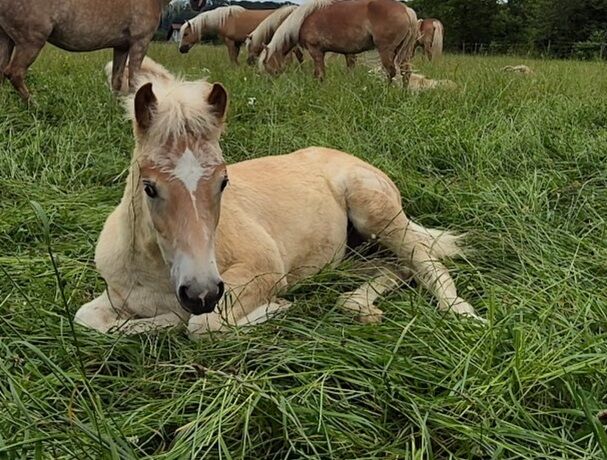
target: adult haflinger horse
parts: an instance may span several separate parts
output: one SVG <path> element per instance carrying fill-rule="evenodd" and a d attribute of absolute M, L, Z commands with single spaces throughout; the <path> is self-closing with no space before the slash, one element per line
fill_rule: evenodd
<path fill-rule="evenodd" d="M 225 6 L 200 14 L 191 20 L 185 22 L 180 31 L 181 39 L 179 45 L 180 52 L 186 53 L 206 35 L 215 33 L 223 40 L 227 47 L 230 59 L 233 63 L 238 64 L 238 57 L 241 45 L 245 42 L 248 35 L 267 17 L 276 10 L 247 10 L 240 6 Z"/>
<path fill-rule="evenodd" d="M 440 58 L 442 54 L 443 47 L 444 29 L 442 23 L 437 19 L 428 18 L 428 19 L 418 20 L 419 34 L 417 42 L 417 46 L 421 46 L 427 59 L 431 61 Z"/>
<path fill-rule="evenodd" d="M 302 5 L 283 22 L 260 57 L 260 63 L 269 73 L 277 73 L 282 70 L 285 55 L 298 44 L 308 50 L 315 63 L 315 76 L 320 79 L 324 78 L 324 56 L 327 51 L 342 54 L 355 54 L 377 48 L 382 64 L 391 82 L 399 67 L 406 87 L 411 73 L 410 61 L 413 55 L 417 32 L 417 18 L 415 12 L 403 4 L 393 0 L 311 0 Z"/>
<path fill-rule="evenodd" d="M 284 20 L 298 7 L 295 5 L 287 5 L 277 9 L 260 23 L 247 37 L 245 41 L 245 46 L 248 53 L 247 63 L 252 65 L 261 53 L 265 45 L 269 43 L 276 30 Z M 298 53 L 297 57 L 303 59 L 301 52 L 298 48 L 294 48 Z"/>
<path fill-rule="evenodd" d="M 113 88 L 118 91 L 122 85 L 121 80 L 128 57 L 130 76 L 136 75 L 160 20 L 163 9 L 171 0 L 27 0 L 0 0 L 0 84 L 6 76 L 24 100 L 28 100 L 30 95 L 24 81 L 27 70 L 34 61 L 47 41 L 52 44 L 68 51 L 91 51 L 106 48 L 114 48 L 113 73 Z"/>
<path fill-rule="evenodd" d="M 77 311 L 75 321 L 103 332 L 118 328 L 131 333 L 185 323 L 193 336 L 235 325 L 257 324 L 290 305 L 277 297 L 297 281 L 343 259 L 350 230 L 364 239 L 374 239 L 400 257 L 400 263 L 412 270 L 413 276 L 436 296 L 439 308 L 475 317 L 474 309 L 457 294 L 454 282 L 439 260 L 460 253 L 456 237 L 450 233 L 427 229 L 409 220 L 404 214 L 398 189 L 383 172 L 349 154 L 325 148 L 313 147 L 285 155 L 260 158 L 226 166 L 219 143 L 229 99 L 223 86 L 202 81 L 186 82 L 167 74 L 160 76 L 157 64 L 129 103 L 134 125 L 136 145 L 122 201 L 106 221 L 96 249 L 96 265 L 107 284 L 106 292 Z M 394 272 L 386 270 L 354 292 L 343 294 L 338 305 L 359 314 L 362 321 L 378 321 L 383 313 L 372 304 L 376 297 L 401 281 Z"/>
<path fill-rule="evenodd" d="M 248 54 L 247 63 L 252 65 L 262 52 L 264 48 L 268 45 L 277 29 L 291 13 L 299 7 L 294 5 L 282 6 L 261 22 L 253 32 L 246 39 L 245 44 Z M 351 69 L 356 64 L 355 55 L 345 54 L 347 67 Z M 303 54 L 299 46 L 295 46 L 292 51 L 300 63 L 303 62 Z"/>

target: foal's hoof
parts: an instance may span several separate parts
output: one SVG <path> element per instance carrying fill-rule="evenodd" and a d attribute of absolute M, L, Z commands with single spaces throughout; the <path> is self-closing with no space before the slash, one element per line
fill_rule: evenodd
<path fill-rule="evenodd" d="M 454 312 L 463 316 L 474 319 L 486 325 L 487 320 L 478 315 L 473 307 L 462 299 L 458 299 L 449 309 Z"/>
<path fill-rule="evenodd" d="M 358 295 L 351 293 L 345 293 L 340 296 L 336 304 L 340 308 L 357 314 L 356 319 L 363 324 L 374 324 L 381 323 L 383 316 L 383 311 L 376 307 L 368 301 L 366 297 L 362 295 Z"/>

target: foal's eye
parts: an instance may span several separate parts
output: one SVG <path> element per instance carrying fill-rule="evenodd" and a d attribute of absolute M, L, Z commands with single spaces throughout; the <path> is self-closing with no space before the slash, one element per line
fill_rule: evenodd
<path fill-rule="evenodd" d="M 222 182 L 221 185 L 221 191 L 223 191 L 226 187 L 228 185 L 229 179 L 226 177 L 225 177 Z"/>
<path fill-rule="evenodd" d="M 153 184 L 148 182 L 144 182 L 144 190 L 148 197 L 153 198 L 157 197 L 158 193 L 156 188 Z"/>

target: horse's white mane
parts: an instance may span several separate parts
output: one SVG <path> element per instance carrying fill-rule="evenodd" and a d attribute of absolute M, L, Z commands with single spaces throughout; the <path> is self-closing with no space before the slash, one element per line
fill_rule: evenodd
<path fill-rule="evenodd" d="M 267 44 L 270 40 L 274 33 L 280 25 L 292 12 L 298 8 L 297 5 L 290 5 L 286 6 L 283 6 L 279 8 L 270 15 L 264 19 L 250 35 L 250 39 L 246 41 L 247 50 L 249 52 L 250 46 L 257 46 L 263 44 Z"/>
<path fill-rule="evenodd" d="M 294 46 L 298 41 L 300 28 L 307 17 L 317 10 L 343 0 L 309 0 L 298 7 L 283 21 L 276 31 L 266 50 L 260 56 L 260 63 L 264 62 L 266 58 L 279 51 L 285 51 L 285 48 Z"/>
<path fill-rule="evenodd" d="M 212 31 L 221 28 L 229 17 L 241 14 L 242 12 L 246 11 L 244 7 L 235 5 L 231 6 L 220 7 L 211 11 L 203 12 L 192 19 L 188 21 L 194 33 L 200 38 L 203 30 L 208 30 Z"/>
<path fill-rule="evenodd" d="M 207 98 L 213 86 L 205 80 L 187 81 L 173 75 L 165 68 L 151 59 L 146 58 L 135 83 L 137 89 L 148 83 L 152 83 L 152 90 L 157 100 L 156 108 L 153 116 L 151 125 L 146 133 L 146 139 L 153 145 L 161 146 L 171 138 L 180 137 L 190 133 L 198 133 L 202 136 L 215 136 L 219 128 L 217 117 L 213 116 Z M 129 119 L 134 120 L 134 94 L 123 98 Z"/>

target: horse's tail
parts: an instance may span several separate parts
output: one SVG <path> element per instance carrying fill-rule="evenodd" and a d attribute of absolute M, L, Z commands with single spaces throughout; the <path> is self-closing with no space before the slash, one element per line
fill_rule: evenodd
<path fill-rule="evenodd" d="M 404 62 L 410 68 L 410 62 L 413 57 L 419 34 L 419 22 L 417 19 L 417 15 L 413 9 L 406 7 L 406 15 L 408 19 L 408 25 L 405 29 L 401 42 L 397 48 L 395 57 L 394 64 L 398 70 Z"/>
<path fill-rule="evenodd" d="M 260 55 L 260 62 L 262 62 L 276 53 L 280 52 L 284 55 L 294 47 L 299 42 L 299 32 L 303 23 L 307 17 L 319 9 L 332 4 L 339 0 L 309 0 L 298 7 L 288 16 L 276 30 L 268 46 L 266 53 L 263 53 L 263 61 Z"/>
<path fill-rule="evenodd" d="M 154 81 L 163 80 L 167 82 L 175 80 L 175 77 L 164 67 L 149 57 L 145 57 L 143 61 L 139 72 L 137 76 L 137 80 L 135 86 L 137 88 L 150 81 Z M 128 60 L 122 76 L 120 92 L 123 93 L 127 93 L 129 88 L 129 83 L 128 79 L 129 75 L 128 68 Z M 110 60 L 106 65 L 104 69 L 106 74 L 109 88 L 112 88 L 112 68 L 113 64 Z"/>
<path fill-rule="evenodd" d="M 441 22 L 437 20 L 434 20 L 433 23 L 434 26 L 432 43 L 431 54 L 432 60 L 440 58 L 442 54 L 443 48 L 443 34 L 444 36 L 443 26 Z"/>

